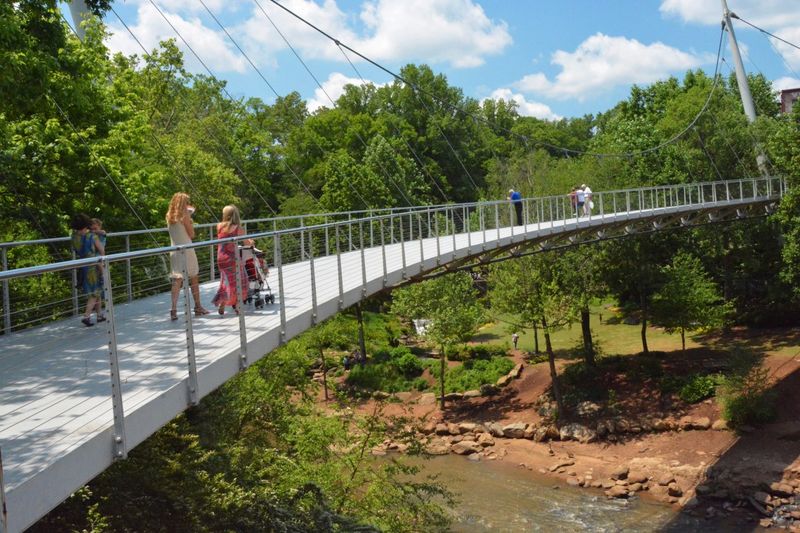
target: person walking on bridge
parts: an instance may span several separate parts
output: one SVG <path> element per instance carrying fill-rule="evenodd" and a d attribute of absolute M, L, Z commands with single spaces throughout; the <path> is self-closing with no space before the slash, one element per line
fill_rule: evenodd
<path fill-rule="evenodd" d="M 172 285 L 171 290 L 171 303 L 170 316 L 171 320 L 177 320 L 177 302 L 183 283 L 184 267 L 189 278 L 189 282 L 195 305 L 194 311 L 197 316 L 210 314 L 201 304 L 199 289 L 199 267 L 195 251 L 192 247 L 182 252 L 171 252 L 170 256 Z M 166 217 L 171 246 L 191 244 L 195 234 L 191 217 L 195 210 L 190 204 L 190 198 L 188 194 L 181 192 L 176 192 L 170 201 Z"/>
<path fill-rule="evenodd" d="M 231 306 L 237 314 L 239 313 L 236 287 L 238 274 L 242 299 L 246 298 L 248 281 L 244 264 L 240 261 L 239 273 L 236 272 L 236 255 L 238 251 L 238 242 L 229 242 L 218 245 L 217 256 L 217 263 L 220 274 L 220 284 L 217 292 L 212 302 L 218 309 L 219 314 L 223 316 L 226 306 Z M 222 220 L 217 226 L 217 238 L 222 239 L 244 235 L 245 231 L 241 226 L 240 214 L 235 205 L 228 205 L 223 208 Z M 254 245 L 252 238 L 240 242 L 247 246 Z"/>
<path fill-rule="evenodd" d="M 92 265 L 79 268 L 77 274 L 77 285 L 87 297 L 86 308 L 81 322 L 87 327 L 94 325 L 91 319 L 91 314 L 95 311 L 97 324 L 106 320 L 102 310 L 103 290 L 103 282 L 99 265 Z M 91 229 L 92 220 L 86 215 L 81 213 L 74 216 L 71 225 L 73 230 L 71 238 L 71 244 L 77 258 L 86 258 L 104 255 L 104 242 Z"/>
<path fill-rule="evenodd" d="M 511 188 L 508 195 L 507 199 L 513 203 L 515 209 L 516 215 L 516 225 L 523 225 L 523 204 L 522 197 L 521 193 L 512 188 Z"/>
<path fill-rule="evenodd" d="M 584 196 L 584 215 L 590 215 L 594 206 L 592 199 L 593 193 L 590 187 L 586 184 L 582 184 L 581 188 L 583 192 Z"/>

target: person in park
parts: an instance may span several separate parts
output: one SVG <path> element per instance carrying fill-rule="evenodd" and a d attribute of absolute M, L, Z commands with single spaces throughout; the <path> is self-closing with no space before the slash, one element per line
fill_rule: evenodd
<path fill-rule="evenodd" d="M 189 279 L 189 283 L 195 304 L 194 311 L 196 316 L 202 316 L 210 313 L 202 306 L 200 299 L 198 275 L 199 275 L 199 266 L 194 248 L 190 248 L 182 252 L 171 252 L 170 256 L 172 285 L 171 290 L 171 303 L 170 316 L 171 320 L 177 320 L 177 301 L 183 284 L 184 266 Z M 194 210 L 190 203 L 190 198 L 188 194 L 181 192 L 176 192 L 171 199 L 166 216 L 166 221 L 172 246 L 190 244 L 195 235 L 192 218 Z"/>
<path fill-rule="evenodd" d="M 96 323 L 104 322 L 106 319 L 103 313 L 103 284 L 100 267 L 95 265 L 81 267 L 77 273 L 77 285 L 87 298 L 85 311 L 81 322 L 88 327 L 94 325 L 91 319 L 91 313 L 96 313 Z M 91 230 L 92 220 L 86 215 L 81 213 L 74 216 L 71 224 L 72 230 L 71 243 L 76 257 L 81 259 L 101 256 L 105 253 L 103 244 L 98 235 Z"/>
<path fill-rule="evenodd" d="M 513 203 L 515 209 L 516 215 L 516 225 L 523 225 L 523 206 L 522 197 L 521 193 L 512 188 L 509 191 L 507 199 Z"/>
<path fill-rule="evenodd" d="M 591 189 L 587 184 L 582 184 L 581 189 L 584 195 L 584 205 L 583 207 L 585 215 L 590 215 L 594 206 L 592 199 L 593 194 Z"/>
<path fill-rule="evenodd" d="M 572 210 L 573 213 L 577 213 L 577 187 L 573 187 L 569 194 L 570 202 Z"/>
<path fill-rule="evenodd" d="M 236 255 L 238 251 L 238 242 L 228 242 L 218 244 L 217 257 L 217 263 L 220 274 L 220 282 L 218 290 L 212 302 L 218 309 L 219 315 L 224 315 L 225 307 L 230 305 L 238 315 L 239 311 L 237 292 L 237 273 L 239 277 L 239 285 L 243 300 L 246 296 L 247 290 L 247 277 L 243 262 L 239 261 L 238 274 L 236 267 Z M 217 226 L 217 239 L 223 239 L 245 235 L 245 230 L 241 226 L 240 214 L 236 206 L 228 205 L 223 208 L 222 220 Z M 252 238 L 241 241 L 243 245 L 251 247 L 254 243 Z"/>
<path fill-rule="evenodd" d="M 582 187 L 578 187 L 576 191 L 576 196 L 577 214 L 578 218 L 583 210 L 584 212 L 585 199 L 585 195 L 584 191 Z"/>
<path fill-rule="evenodd" d="M 512 335 L 512 342 L 515 350 L 517 349 L 519 337 L 518 333 L 514 332 Z"/>

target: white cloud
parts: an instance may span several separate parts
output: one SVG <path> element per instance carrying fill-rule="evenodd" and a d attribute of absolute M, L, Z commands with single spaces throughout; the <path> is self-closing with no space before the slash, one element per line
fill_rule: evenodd
<path fill-rule="evenodd" d="M 311 113 L 323 107 L 333 108 L 336 101 L 343 93 L 346 85 L 361 85 L 372 84 L 378 87 L 382 84 L 376 84 L 368 80 L 363 81 L 360 79 L 348 77 L 341 73 L 337 72 L 332 72 L 326 81 L 322 82 L 322 87 L 315 90 L 314 97 L 307 102 L 307 108 Z"/>
<path fill-rule="evenodd" d="M 728 6 L 731 11 L 752 24 L 762 28 L 790 42 L 800 42 L 800 7 L 797 0 L 729 0 Z M 660 10 L 662 14 L 679 18 L 685 22 L 709 25 L 719 25 L 722 19 L 721 3 L 716 0 L 662 0 Z M 800 68 L 800 50 L 773 39 L 774 45 L 791 68 Z M 745 31 L 755 31 L 743 22 L 734 19 L 733 24 L 737 37 Z"/>
<path fill-rule="evenodd" d="M 497 100 L 512 101 L 516 103 L 518 113 L 523 116 L 529 116 L 547 120 L 559 120 L 563 118 L 552 111 L 550 107 L 545 104 L 539 102 L 527 101 L 524 95 L 514 92 L 507 88 L 500 88 L 492 92 L 489 99 Z"/>
<path fill-rule="evenodd" d="M 109 18 L 108 25 L 112 34 L 108 39 L 107 44 L 112 51 L 118 51 L 127 55 L 136 54 L 140 56 L 144 53 L 136 40 L 137 39 L 149 52 L 156 48 L 160 41 L 173 38 L 184 52 L 184 58 L 189 69 L 193 71 L 204 72 L 201 66 L 167 22 L 151 4 L 142 2 L 138 7 L 136 24 L 125 21 L 136 39 L 117 21 Z M 163 14 L 189 44 L 198 55 L 215 73 L 224 72 L 245 72 L 248 67 L 245 59 L 235 49 L 223 32 L 214 30 L 204 25 L 203 21 L 195 15 L 185 17 L 168 11 L 159 4 Z"/>
<path fill-rule="evenodd" d="M 495 22 L 487 17 L 482 7 L 472 0 L 405 0 L 401 2 L 394 0 L 375 0 L 364 3 L 360 18 L 373 34 L 363 39 L 353 48 L 365 50 L 376 59 L 409 61 L 422 60 L 432 63 L 448 63 L 456 68 L 468 68 L 482 65 L 487 55 L 497 54 L 511 44 L 512 40 L 505 22 Z"/>
<path fill-rule="evenodd" d="M 783 77 L 773 81 L 772 84 L 773 90 L 780 92 L 780 91 L 788 89 L 793 89 L 800 88 L 800 79 L 789 77 Z"/>
<path fill-rule="evenodd" d="M 574 52 L 558 51 L 553 53 L 551 63 L 560 66 L 561 70 L 552 81 L 542 73 L 529 74 L 512 85 L 523 92 L 536 93 L 559 99 L 575 98 L 582 101 L 600 92 L 607 92 L 619 85 L 652 83 L 673 73 L 687 70 L 712 61 L 711 57 L 687 53 L 659 42 L 647 45 L 636 40 L 623 37 L 613 37 L 598 33 L 585 40 Z"/>

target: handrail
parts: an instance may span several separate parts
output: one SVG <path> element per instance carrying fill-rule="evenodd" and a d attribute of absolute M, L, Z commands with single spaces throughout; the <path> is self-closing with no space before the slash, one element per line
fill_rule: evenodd
<path fill-rule="evenodd" d="M 493 200 L 481 202 L 471 202 L 459 204 L 444 204 L 406 208 L 404 213 L 368 216 L 364 218 L 330 222 L 308 226 L 267 231 L 222 239 L 215 239 L 190 243 L 185 245 L 168 246 L 116 253 L 93 258 L 69 260 L 41 265 L 0 271 L 0 282 L 18 277 L 71 269 L 96 264 L 115 262 L 165 254 L 165 253 L 235 242 L 247 239 L 256 239 L 280 236 L 301 232 L 308 232 L 368 222 L 378 222 L 384 220 L 390 220 L 399 215 L 426 211 L 434 213 L 438 211 L 500 205 L 509 205 L 509 200 Z M 691 187 L 705 187 L 735 183 L 750 183 L 754 185 L 759 182 L 768 183 L 773 180 L 780 179 L 783 185 L 783 178 L 765 177 L 725 181 L 699 182 L 614 190 L 593 192 L 593 196 L 638 192 L 661 191 Z M 523 198 L 523 203 L 543 202 L 564 199 L 565 195 Z M 138 230 L 134 232 L 121 232 L 115 235 L 130 235 L 146 231 Z M 42 241 L 21 241 L 17 244 L 36 243 Z M 780 196 L 786 186 L 781 185 Z M 321 215 L 305 215 L 308 217 Z M 16 243 L 0 243 L 2 245 Z M 45 239 L 50 242 L 55 239 Z M 348 213 L 334 213 L 339 215 Z"/>

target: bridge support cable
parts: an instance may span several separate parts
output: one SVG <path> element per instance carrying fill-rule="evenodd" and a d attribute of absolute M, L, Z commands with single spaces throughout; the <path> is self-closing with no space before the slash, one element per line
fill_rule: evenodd
<path fill-rule="evenodd" d="M 331 97 L 317 78 L 284 34 L 277 26 L 258 1 L 259 0 L 253 0 L 262 13 L 284 42 L 301 64 L 320 90 L 331 103 L 334 108 L 338 108 L 337 104 Z M 392 183 L 410 207 L 414 205 L 414 203 L 407 194 L 409 190 L 400 187 L 390 174 L 383 164 L 380 158 L 378 158 L 378 163 L 387 180 Z M 225 33 L 233 40 L 225 29 L 211 12 L 202 0 L 199 0 L 212 17 L 222 28 Z M 354 131 L 356 136 L 366 150 L 368 148 L 368 144 L 358 131 Z M 369 209 L 369 204 L 365 203 L 365 207 Z"/>
<path fill-rule="evenodd" d="M 111 282 L 111 263 L 104 258 L 101 265 L 103 280 L 107 318 L 106 323 L 107 340 L 109 363 L 112 407 L 113 413 L 113 460 L 126 459 L 128 454 L 123 401 L 123 393 L 121 384 L 117 335 L 116 315 L 114 311 L 113 294 L 113 288 Z"/>
<path fill-rule="evenodd" d="M 203 67 L 212 79 L 216 81 L 219 79 L 189 44 L 183 36 L 155 2 L 150 0 L 150 4 L 154 7 L 159 14 L 172 29 L 187 48 Z M 239 168 L 232 154 L 224 147 L 224 143 L 219 143 L 240 173 L 255 191 L 258 196 L 271 212 L 275 213 L 267 201 L 261 194 L 257 187 L 254 187 L 252 183 L 243 170 Z M 279 158 L 285 167 L 317 205 L 319 205 L 319 200 L 297 174 L 288 162 L 283 158 Z M 146 49 L 120 16 L 111 5 L 111 9 L 126 29 L 137 42 L 147 55 Z M 222 89 L 232 103 L 237 101 L 223 84 Z M 278 97 L 278 92 L 273 90 L 275 96 Z M 210 127 L 206 130 L 210 131 Z"/>

